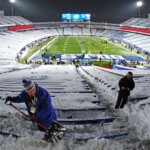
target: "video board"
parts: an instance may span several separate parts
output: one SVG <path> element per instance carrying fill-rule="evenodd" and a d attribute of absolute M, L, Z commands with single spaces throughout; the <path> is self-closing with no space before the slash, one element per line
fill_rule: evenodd
<path fill-rule="evenodd" d="M 62 14 L 62 21 L 89 21 L 91 16 L 90 14 Z"/>

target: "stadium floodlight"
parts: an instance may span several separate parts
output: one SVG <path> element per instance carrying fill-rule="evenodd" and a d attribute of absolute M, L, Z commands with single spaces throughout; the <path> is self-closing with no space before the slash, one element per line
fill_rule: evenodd
<path fill-rule="evenodd" d="M 11 3 L 14 3 L 16 1 L 14 0 L 10 0 Z"/>
<path fill-rule="evenodd" d="M 12 3 L 12 17 L 13 15 L 13 5 L 15 2 L 15 0 L 10 0 L 10 3 Z"/>
<path fill-rule="evenodd" d="M 139 8 L 139 19 L 140 17 L 140 8 L 143 4 L 143 2 L 142 1 L 138 1 L 137 4 L 137 5 Z"/>
<path fill-rule="evenodd" d="M 138 7 L 141 7 L 143 3 L 141 2 L 143 1 L 138 1 L 137 4 Z"/>

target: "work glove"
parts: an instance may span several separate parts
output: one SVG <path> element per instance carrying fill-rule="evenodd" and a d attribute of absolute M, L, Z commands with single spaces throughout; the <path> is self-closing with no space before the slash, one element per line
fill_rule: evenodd
<path fill-rule="evenodd" d="M 126 88 L 128 92 L 129 90 L 130 92 L 130 88 Z"/>
<path fill-rule="evenodd" d="M 30 119 L 31 121 L 36 122 L 39 120 L 35 117 L 37 116 L 31 116 Z"/>
<path fill-rule="evenodd" d="M 10 104 L 11 101 L 12 103 L 13 98 L 11 96 L 7 96 L 5 103 L 6 104 Z"/>

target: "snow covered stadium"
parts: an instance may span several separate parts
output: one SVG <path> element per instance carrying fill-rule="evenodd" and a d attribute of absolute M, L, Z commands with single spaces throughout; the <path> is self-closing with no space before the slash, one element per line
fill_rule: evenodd
<path fill-rule="evenodd" d="M 139 57 L 144 59 L 143 64 L 145 64 L 146 60 L 150 53 L 150 19 L 142 18 L 132 18 L 120 24 L 112 24 L 89 22 L 74 22 L 50 22 L 34 23 L 20 16 L 0 16 L 0 77 L 0 150 L 7 150 L 9 149 L 14 150 L 20 149 L 35 150 L 48 150 L 52 149 L 63 150 L 142 150 L 150 150 L 150 116 L 148 115 L 150 110 L 149 106 L 150 102 L 150 77 L 149 79 L 150 71 L 148 65 L 137 68 L 132 68 L 116 65 L 116 67 L 120 66 L 126 69 L 107 69 L 93 65 L 87 65 L 81 64 L 77 67 L 73 64 L 66 63 L 62 65 L 52 64 L 34 64 L 36 63 L 22 64 L 17 61 L 26 55 L 31 45 L 35 45 L 40 41 L 44 41 L 51 37 L 56 38 L 66 36 L 81 36 L 100 37 L 108 40 L 115 41 L 115 44 L 121 43 L 121 45 L 126 47 L 133 46 L 135 51 L 140 52 Z M 68 130 L 63 139 L 55 145 L 42 140 L 44 133 L 34 129 L 32 122 L 27 120 L 16 110 L 10 106 L 4 104 L 5 100 L 8 95 L 14 96 L 20 93 L 22 89 L 21 81 L 25 78 L 30 79 L 48 90 L 52 97 L 52 102 L 56 110 L 59 120 Z M 134 75 L 135 88 L 131 93 L 127 105 L 122 109 L 115 110 L 114 108 L 117 98 L 119 88 L 118 85 L 118 80 L 127 73 L 131 68 Z M 21 103 L 22 104 L 15 104 L 22 112 L 27 113 L 25 105 Z M 41 49 L 29 57 L 29 61 L 36 56 Z M 89 52 L 85 56 L 90 57 Z M 71 121 L 77 122 L 71 124 Z M 115 59 L 111 56 L 111 60 Z M 18 135 L 17 139 L 14 135 Z"/>

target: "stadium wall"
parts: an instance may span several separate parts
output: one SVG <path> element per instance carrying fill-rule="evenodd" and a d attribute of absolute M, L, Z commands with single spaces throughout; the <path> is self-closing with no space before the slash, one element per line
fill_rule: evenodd
<path fill-rule="evenodd" d="M 121 27 L 118 29 L 125 31 L 132 31 L 133 32 L 146 34 L 150 35 L 150 29 L 145 29 L 141 28 L 131 27 L 123 26 L 125 27 Z"/>
<path fill-rule="evenodd" d="M 12 26 L 8 27 L 8 30 L 14 31 L 19 30 L 28 29 L 32 29 L 34 27 L 31 25 L 15 25 L 17 26 Z"/>

